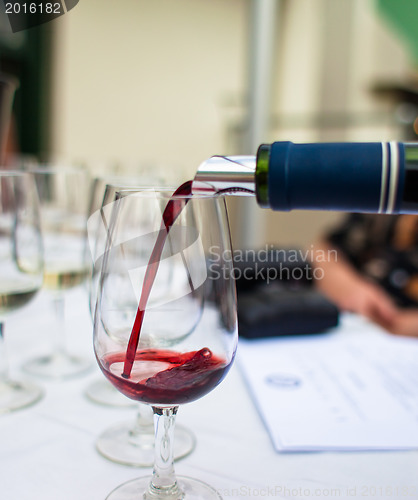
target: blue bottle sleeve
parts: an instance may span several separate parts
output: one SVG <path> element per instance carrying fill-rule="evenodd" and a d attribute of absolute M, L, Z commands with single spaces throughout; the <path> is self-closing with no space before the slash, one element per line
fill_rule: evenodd
<path fill-rule="evenodd" d="M 351 212 L 398 213 L 401 207 L 405 175 L 405 151 L 402 143 L 333 143 L 295 144 L 291 142 L 276 142 L 271 145 L 267 180 L 269 206 L 274 210 L 286 211 L 296 209 L 335 210 Z"/>

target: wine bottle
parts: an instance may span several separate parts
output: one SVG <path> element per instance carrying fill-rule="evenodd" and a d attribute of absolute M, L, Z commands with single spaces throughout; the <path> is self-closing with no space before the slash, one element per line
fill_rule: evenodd
<path fill-rule="evenodd" d="M 272 144 L 261 144 L 255 157 L 214 157 L 199 166 L 195 179 L 212 185 L 217 191 L 254 193 L 260 206 L 274 210 L 287 211 L 295 209 L 324 210 L 373 213 L 418 213 L 418 144 L 397 142 L 367 143 L 329 143 L 295 144 L 291 142 L 276 142 Z"/>

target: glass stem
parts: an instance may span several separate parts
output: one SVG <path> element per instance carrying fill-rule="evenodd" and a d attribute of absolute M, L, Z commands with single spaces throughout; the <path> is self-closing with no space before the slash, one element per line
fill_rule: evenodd
<path fill-rule="evenodd" d="M 6 348 L 4 338 L 4 325 L 3 321 L 0 321 L 0 383 L 5 382 L 8 380 L 8 374 L 9 368 L 8 364 Z"/>
<path fill-rule="evenodd" d="M 55 345 L 54 354 L 59 355 L 65 355 L 66 351 L 66 345 L 65 322 L 65 299 L 62 294 L 57 294 L 52 297 L 53 306 L 56 319 L 57 329 L 54 335 Z"/>
<path fill-rule="evenodd" d="M 165 408 L 153 407 L 155 435 L 155 459 L 153 473 L 149 489 L 145 496 L 146 499 L 166 498 L 176 500 L 182 499 L 184 495 L 181 492 L 178 486 L 175 473 L 174 466 L 173 448 L 175 420 L 178 406 Z"/>

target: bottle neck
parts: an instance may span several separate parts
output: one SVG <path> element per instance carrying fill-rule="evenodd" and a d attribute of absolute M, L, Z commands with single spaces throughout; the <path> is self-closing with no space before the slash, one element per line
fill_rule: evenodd
<path fill-rule="evenodd" d="M 294 144 L 290 142 L 277 142 L 272 144 L 260 146 L 257 155 L 256 176 L 256 194 L 259 205 L 274 210 L 287 211 L 295 209 L 379 213 L 399 213 L 418 209 L 418 158 L 418 145 L 393 142 L 375 143 L 336 143 Z"/>
<path fill-rule="evenodd" d="M 259 206 L 275 210 L 286 211 L 295 209 L 324 210 L 389 214 L 396 213 L 418 213 L 418 144 L 390 142 L 374 143 L 338 143 L 294 144 L 290 142 L 277 142 L 270 144 L 262 144 L 257 151 L 257 156 L 226 157 L 215 156 L 199 165 L 194 181 L 194 190 L 202 189 L 202 185 L 209 185 L 210 189 L 219 192 L 230 192 L 234 194 L 247 194 L 255 192 Z"/>

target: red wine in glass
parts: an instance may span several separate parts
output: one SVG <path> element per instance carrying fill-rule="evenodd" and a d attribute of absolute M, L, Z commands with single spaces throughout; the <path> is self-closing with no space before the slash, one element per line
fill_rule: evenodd
<path fill-rule="evenodd" d="M 133 368 L 128 379 L 120 377 L 121 368 L 125 360 L 125 353 L 109 354 L 102 361 L 102 369 L 104 374 L 117 388 L 121 392 L 129 398 L 151 404 L 184 404 L 195 400 L 209 392 L 220 383 L 227 371 L 228 365 L 223 358 L 215 355 L 206 347 L 197 351 L 179 353 L 168 350 L 140 350 L 136 353 Z"/>

